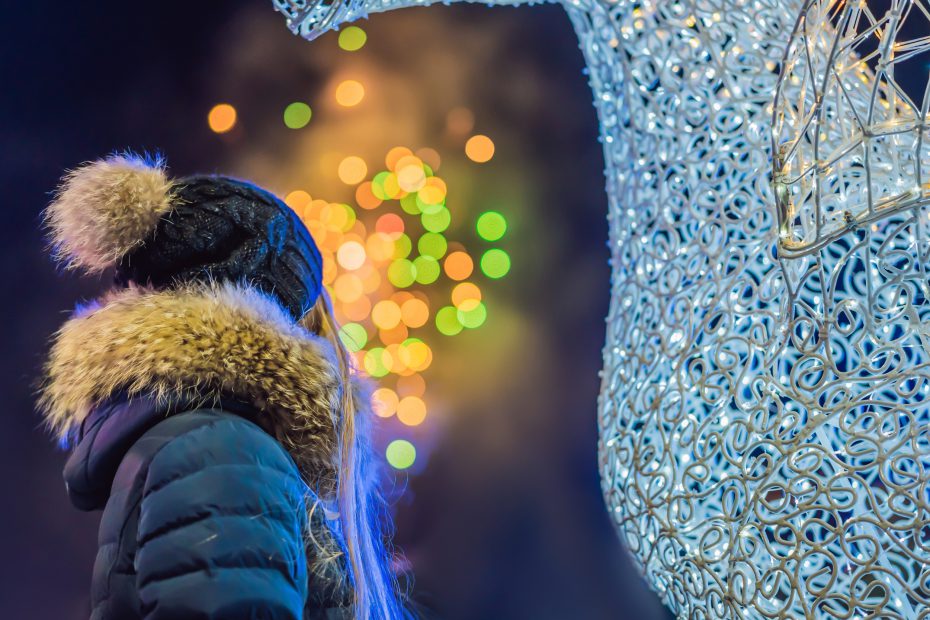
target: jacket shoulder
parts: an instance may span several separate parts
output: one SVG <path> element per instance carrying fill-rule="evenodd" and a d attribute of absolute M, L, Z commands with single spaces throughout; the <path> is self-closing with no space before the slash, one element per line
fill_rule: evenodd
<path fill-rule="evenodd" d="M 295 463 L 281 445 L 257 425 L 237 415 L 222 410 L 200 409 L 169 417 L 142 436 L 128 453 L 149 456 L 142 486 L 134 565 L 141 607 L 147 618 L 201 617 L 237 617 L 251 609 L 264 609 L 274 618 L 298 618 L 307 596 L 307 563 L 304 543 L 308 489 L 301 479 Z"/>

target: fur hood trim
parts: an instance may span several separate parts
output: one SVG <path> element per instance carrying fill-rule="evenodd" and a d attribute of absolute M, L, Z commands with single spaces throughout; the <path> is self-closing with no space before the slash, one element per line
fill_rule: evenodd
<path fill-rule="evenodd" d="M 334 492 L 338 462 L 338 430 L 342 389 L 338 359 L 330 342 L 294 323 L 277 303 L 256 289 L 244 285 L 210 283 L 159 291 L 138 287 L 116 290 L 88 307 L 78 309 L 54 336 L 39 400 L 47 424 L 62 440 L 71 437 L 96 405 L 121 390 L 129 395 L 150 394 L 159 399 L 183 398 L 209 404 L 228 394 L 247 401 L 268 417 L 259 420 L 289 450 L 307 480 L 324 496 Z M 358 375 L 353 375 L 352 392 L 359 416 L 369 388 Z"/>

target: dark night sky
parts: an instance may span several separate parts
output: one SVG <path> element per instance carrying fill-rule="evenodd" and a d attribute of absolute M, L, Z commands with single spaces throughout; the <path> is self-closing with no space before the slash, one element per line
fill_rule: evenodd
<path fill-rule="evenodd" d="M 463 419 L 504 418 L 509 425 L 493 439 L 481 434 L 481 424 L 451 424 L 425 472 L 409 481 L 410 494 L 398 504 L 397 539 L 414 564 L 418 594 L 429 593 L 444 618 L 649 618 L 665 616 L 626 557 L 604 511 L 597 479 L 595 408 L 608 289 L 603 163 L 593 109 L 570 24 L 559 7 L 545 6 L 527 10 L 458 6 L 416 9 L 418 19 L 450 14 L 466 35 L 492 17 L 509 20 L 515 53 L 557 82 L 560 89 L 526 115 L 507 113 L 535 155 L 527 164 L 540 185 L 539 217 L 552 222 L 553 246 L 536 249 L 533 239 L 523 239 L 540 261 L 518 272 L 509 295 L 550 337 L 561 354 L 548 362 L 545 378 L 532 373 L 533 365 L 514 369 L 512 384 L 494 406 Z M 33 408 L 32 387 L 50 336 L 77 299 L 94 295 L 102 284 L 58 273 L 44 253 L 38 216 L 63 169 L 125 146 L 169 152 L 173 168 L 184 173 L 220 165 L 224 145 L 204 132 L 203 112 L 214 102 L 204 61 L 217 53 L 220 34 L 240 8 L 272 10 L 270 0 L 132 3 L 108 0 L 91 3 L 20 3 L 3 11 L 0 40 L 3 95 L 0 99 L 0 181 L 5 219 L 0 231 L 6 302 L 2 305 L 4 429 L 0 436 L 6 506 L 0 513 L 5 563 L 0 602 L 5 618 L 85 618 L 98 515 L 79 513 L 68 504 L 60 474 L 65 457 L 43 432 Z M 403 16 L 373 16 L 366 25 L 371 37 Z M 489 91 L 509 76 L 488 71 Z M 291 37 L 281 20 L 280 37 Z"/>

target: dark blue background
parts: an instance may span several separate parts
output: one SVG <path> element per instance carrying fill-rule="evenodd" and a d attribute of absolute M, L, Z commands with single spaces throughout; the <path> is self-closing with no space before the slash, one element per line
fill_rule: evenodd
<path fill-rule="evenodd" d="M 519 10 L 461 6 L 415 10 L 454 12 L 456 19 L 476 29 L 489 18 L 512 20 L 514 35 L 510 44 L 522 62 L 539 64 L 563 86 L 533 109 L 510 119 L 534 146 L 532 169 L 548 198 L 538 214 L 550 222 L 558 242 L 511 280 L 512 294 L 541 329 L 553 333 L 563 354 L 552 362 L 552 376 L 565 380 L 525 376 L 500 395 L 498 411 L 473 412 L 462 419 L 512 415 L 515 426 L 494 468 L 482 467 L 482 438 L 472 425 L 452 425 L 423 474 L 410 480 L 410 497 L 397 505 L 397 543 L 408 552 L 416 570 L 417 593 L 430 597 L 446 618 L 651 618 L 665 615 L 626 557 L 605 513 L 597 479 L 595 410 L 608 292 L 608 277 L 603 166 L 594 111 L 571 26 L 561 9 L 552 5 Z M 203 61 L 229 16 L 248 5 L 271 9 L 271 1 L 20 2 L 5 8 L 0 25 L 0 141 L 0 185 L 2 196 L 3 344 L 3 430 L 0 434 L 4 504 L 0 511 L 3 557 L 0 603 L 4 618 L 85 618 L 98 515 L 81 513 L 69 506 L 60 477 L 64 456 L 43 431 L 33 408 L 33 386 L 49 338 L 76 300 L 96 294 L 102 284 L 58 273 L 43 251 L 38 216 L 63 170 L 121 147 L 160 149 L 170 154 L 173 171 L 186 174 L 210 167 L 221 158 L 222 143 L 204 139 L 203 114 L 215 101 L 205 85 L 208 68 Z M 509 76 L 491 71 L 488 88 Z M 396 16 L 372 17 L 372 28 Z M 291 37 L 281 20 L 280 37 Z"/>

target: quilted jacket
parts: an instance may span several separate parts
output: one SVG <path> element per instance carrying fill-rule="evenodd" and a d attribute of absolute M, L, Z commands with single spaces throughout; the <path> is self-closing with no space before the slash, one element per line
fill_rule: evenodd
<path fill-rule="evenodd" d="M 337 455 L 337 420 L 341 391 L 337 362 L 330 343 L 289 321 L 275 301 L 246 286 L 217 284 L 165 291 L 127 288 L 77 312 L 54 337 L 41 400 L 48 423 L 73 447 L 64 474 L 71 501 L 83 510 L 103 510 L 91 590 L 92 620 L 243 618 L 294 619 L 350 618 L 352 595 L 332 506 Z M 359 378 L 350 388 L 360 408 L 365 403 L 365 387 Z"/>

